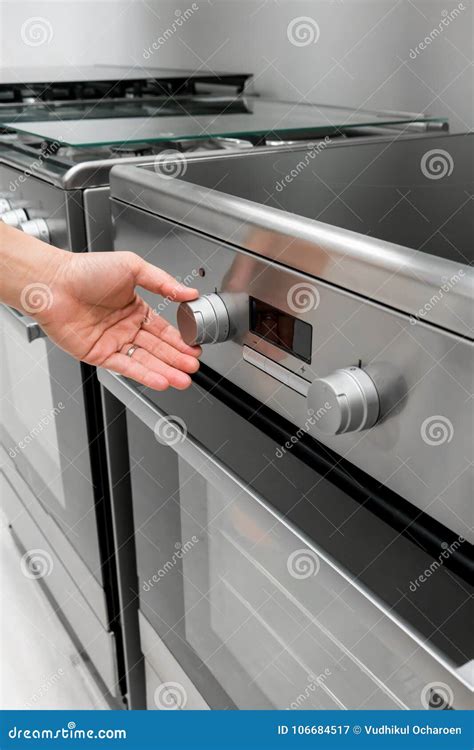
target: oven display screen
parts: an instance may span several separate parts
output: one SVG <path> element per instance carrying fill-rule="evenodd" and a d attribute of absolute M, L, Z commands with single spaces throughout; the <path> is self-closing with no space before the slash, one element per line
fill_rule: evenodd
<path fill-rule="evenodd" d="M 257 299 L 250 297 L 250 331 L 270 343 L 282 349 L 307 363 L 311 363 L 312 341 L 312 326 L 309 324 Z"/>

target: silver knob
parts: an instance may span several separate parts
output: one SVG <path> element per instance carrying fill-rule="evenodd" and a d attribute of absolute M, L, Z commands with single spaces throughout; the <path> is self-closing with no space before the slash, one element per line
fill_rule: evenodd
<path fill-rule="evenodd" d="M 336 371 L 327 377 L 319 378 L 310 385 L 308 392 L 308 407 L 315 416 L 314 426 L 316 432 L 334 435 L 367 429 L 375 425 L 379 417 L 380 411 L 380 403 L 378 391 L 373 380 L 363 369 L 354 366 Z"/>
<path fill-rule="evenodd" d="M 12 203 L 9 199 L 0 197 L 0 215 L 12 209 Z"/>
<path fill-rule="evenodd" d="M 193 301 L 179 304 L 177 314 L 177 324 L 183 339 L 188 345 L 223 342 L 228 338 L 230 330 L 230 322 L 227 308 L 220 296 L 216 293 L 203 296 Z"/>
<path fill-rule="evenodd" d="M 7 211 L 0 215 L 0 220 L 9 225 L 18 228 L 21 223 L 28 221 L 28 216 L 25 210 L 20 208 Z"/>
<path fill-rule="evenodd" d="M 29 235 L 39 239 L 46 243 L 50 243 L 50 234 L 48 226 L 45 220 L 41 218 L 37 219 L 34 219 L 23 222 L 18 227 L 24 232 Z"/>

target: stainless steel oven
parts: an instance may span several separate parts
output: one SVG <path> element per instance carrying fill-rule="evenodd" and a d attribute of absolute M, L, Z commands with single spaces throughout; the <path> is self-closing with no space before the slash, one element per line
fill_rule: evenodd
<path fill-rule="evenodd" d="M 298 437 L 295 427 L 204 366 L 189 392 L 159 394 L 146 391 L 104 370 L 99 373 L 104 390 L 116 515 L 132 499 L 135 529 L 122 529 L 122 542 L 135 543 L 138 571 L 125 571 L 131 593 L 138 594 L 141 647 L 145 660 L 148 709 L 220 709 L 345 709 L 466 708 L 470 705 L 469 672 L 472 645 L 469 604 L 461 557 L 457 573 L 438 564 L 436 575 L 420 583 L 423 573 L 431 570 L 436 559 L 387 518 L 382 509 L 388 498 L 367 479 L 366 485 L 307 435 Z"/>
<path fill-rule="evenodd" d="M 111 520 L 107 509 L 108 493 L 106 483 L 105 454 L 101 434 L 101 410 L 97 406 L 97 384 L 93 368 L 75 361 L 48 340 L 38 323 L 6 306 L 1 306 L 1 368 L 0 481 L 2 506 L 16 540 L 22 549 L 24 570 L 42 583 L 53 603 L 55 613 L 66 624 L 78 650 L 112 706 L 123 706 L 122 696 L 126 691 L 123 679 L 116 577 L 114 569 Z M 76 192 L 65 196 L 63 192 L 30 176 L 21 195 L 41 205 L 46 215 L 53 217 L 55 243 L 66 249 L 82 249 L 86 240 L 80 229 L 82 208 Z M 46 289 L 32 285 L 29 302 L 33 306 L 48 302 Z M 20 173 L 1 164 L 0 183 L 5 185 L 18 178 Z"/>
<path fill-rule="evenodd" d="M 443 196 L 454 205 L 465 188 L 461 141 L 412 139 L 330 147 L 305 167 L 311 172 L 298 187 L 299 168 L 288 191 L 267 192 L 268 183 L 302 161 L 306 153 L 192 164 L 183 180 L 163 180 L 146 169 L 117 168 L 111 173 L 116 247 L 126 246 L 198 288 L 201 298 L 179 308 L 148 295 L 148 302 L 179 327 L 186 341 L 203 343 L 202 367 L 188 392 L 151 392 L 106 371 L 101 372 L 117 539 L 136 547 L 137 570 L 126 570 L 128 591 L 138 598 L 141 646 L 146 666 L 148 708 L 395 708 L 468 708 L 472 700 L 472 631 L 469 473 L 464 471 L 463 452 L 472 440 L 466 397 L 471 373 L 472 349 L 469 328 L 468 212 L 460 200 L 456 220 L 437 244 L 438 256 L 422 252 L 421 224 L 401 225 L 406 245 L 390 243 L 401 217 L 391 217 L 389 228 L 375 224 L 395 202 L 397 185 L 388 165 L 417 192 L 410 170 L 430 148 L 448 148 L 459 166 L 456 183 Z M 330 171 L 343 187 L 358 182 L 332 214 L 334 224 L 313 221 L 331 199 L 320 186 Z M 450 298 L 423 308 L 439 278 L 457 271 Z M 353 221 L 354 199 L 373 236 L 340 225 Z M 121 511 L 132 500 L 134 529 L 122 522 Z M 428 204 L 440 222 L 439 193 L 431 191 Z M 446 258 L 453 236 L 459 257 Z M 264 194 L 280 204 L 278 208 L 258 200 Z"/>

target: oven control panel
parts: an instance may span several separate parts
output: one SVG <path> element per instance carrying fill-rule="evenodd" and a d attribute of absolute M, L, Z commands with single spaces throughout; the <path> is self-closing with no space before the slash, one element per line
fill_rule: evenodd
<path fill-rule="evenodd" d="M 328 375 L 310 382 L 244 343 L 242 350 L 243 359 L 307 399 L 308 413 L 317 415 L 317 431 L 330 435 L 335 435 L 368 429 L 376 424 L 381 415 L 379 392 L 373 379 L 364 369 L 355 366 L 339 369 Z M 245 320 L 249 332 L 300 360 L 310 364 L 312 351 L 312 325 L 251 296 L 240 300 L 240 307 L 245 303 L 248 307 L 247 316 L 240 315 L 240 321 Z M 184 341 L 190 345 L 221 343 L 231 338 L 234 333 L 243 334 L 228 308 L 233 295 L 210 293 L 192 301 L 180 304 L 177 313 L 177 323 Z"/>

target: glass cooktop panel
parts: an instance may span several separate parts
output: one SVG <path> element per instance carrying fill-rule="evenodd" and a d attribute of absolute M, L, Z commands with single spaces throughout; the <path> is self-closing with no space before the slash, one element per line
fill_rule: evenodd
<path fill-rule="evenodd" d="M 416 116 L 378 113 L 318 105 L 304 105 L 243 97 L 238 100 L 245 103 L 239 112 L 232 107 L 221 109 L 216 113 L 188 111 L 172 113 L 164 107 L 153 113 L 145 116 L 124 116 L 111 122 L 110 117 L 98 117 L 93 119 L 93 110 L 85 117 L 76 120 L 58 119 L 51 121 L 40 119 L 25 123 L 15 123 L 15 131 L 31 134 L 47 141 L 56 141 L 65 145 L 83 147 L 140 142 L 156 142 L 177 139 L 192 139 L 222 136 L 275 136 L 283 137 L 328 134 L 344 129 L 369 125 L 388 125 L 427 119 L 422 115 Z M 0 125 L 12 127 L 12 123 L 0 121 Z"/>
<path fill-rule="evenodd" d="M 245 113 L 250 111 L 245 99 L 241 97 L 223 97 L 209 95 L 143 97 L 139 99 L 109 99 L 104 101 L 44 102 L 36 102 L 29 104 L 14 103 L 0 105 L 0 121 L 4 124 L 9 123 L 11 127 L 22 122 L 61 122 L 69 120 L 92 120 L 114 118 L 155 117 L 174 117 L 226 113 Z"/>

